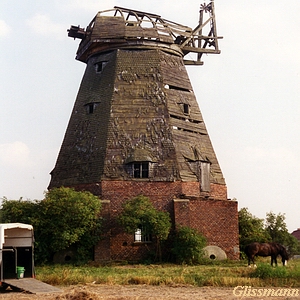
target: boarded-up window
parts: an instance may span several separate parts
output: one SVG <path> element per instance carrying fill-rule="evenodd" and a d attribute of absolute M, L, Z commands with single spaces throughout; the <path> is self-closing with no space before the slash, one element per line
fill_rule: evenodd
<path fill-rule="evenodd" d="M 210 190 L 210 163 L 208 162 L 201 162 L 200 165 L 201 187 L 201 191 L 205 191 L 209 192 Z"/>

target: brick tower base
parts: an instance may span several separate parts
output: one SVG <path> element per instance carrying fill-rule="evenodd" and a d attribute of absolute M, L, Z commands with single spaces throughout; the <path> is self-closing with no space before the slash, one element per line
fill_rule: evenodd
<path fill-rule="evenodd" d="M 95 248 L 95 262 L 112 261 L 137 261 L 146 257 L 150 250 L 154 250 L 154 244 L 147 242 L 148 243 L 135 242 L 133 235 L 126 234 L 118 224 L 116 220 L 118 215 L 121 211 L 122 204 L 126 201 L 138 195 L 149 197 L 155 208 L 164 211 L 169 212 L 172 222 L 173 228 L 180 226 L 188 226 L 195 229 L 206 237 L 208 245 L 212 245 L 220 247 L 226 254 L 228 258 L 234 260 L 239 259 L 238 218 L 237 201 L 223 200 L 226 195 L 226 186 L 220 185 L 211 186 L 211 189 L 214 193 L 214 198 L 210 197 L 205 198 L 200 195 L 199 188 L 199 182 L 192 182 L 186 183 L 180 182 L 144 182 L 122 181 L 105 181 L 97 184 L 76 186 L 76 188 L 82 190 L 88 190 L 100 196 L 102 203 L 102 216 L 104 220 L 103 226 L 104 230 L 102 239 Z"/>

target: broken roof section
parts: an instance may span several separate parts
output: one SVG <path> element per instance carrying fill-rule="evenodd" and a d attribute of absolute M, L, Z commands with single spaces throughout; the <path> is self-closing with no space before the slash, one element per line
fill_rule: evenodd
<path fill-rule="evenodd" d="M 199 65 L 203 64 L 201 58 L 203 53 L 219 54 L 218 37 L 216 31 L 216 23 L 214 9 L 214 1 L 208 4 L 204 4 L 200 6 L 199 24 L 193 29 L 187 26 L 183 25 L 164 19 L 160 16 L 155 14 L 124 8 L 116 6 L 112 9 L 98 12 L 86 29 L 75 26 L 71 26 L 68 32 L 68 37 L 78 38 L 82 40 L 78 49 L 76 59 L 87 63 L 88 58 L 96 53 L 103 52 L 108 50 L 124 48 L 143 48 L 147 49 L 160 47 L 167 51 L 174 53 L 181 56 L 185 56 L 190 53 L 196 53 L 196 59 L 183 60 L 186 65 Z"/>

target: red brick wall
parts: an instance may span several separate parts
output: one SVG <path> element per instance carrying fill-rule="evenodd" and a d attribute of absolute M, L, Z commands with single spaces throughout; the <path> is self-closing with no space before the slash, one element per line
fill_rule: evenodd
<path fill-rule="evenodd" d="M 217 200 L 226 200 L 227 202 L 227 189 L 226 185 L 212 184 L 210 184 L 211 191 L 210 192 L 210 197 Z"/>
<path fill-rule="evenodd" d="M 191 227 L 190 220 L 190 201 L 187 199 L 174 199 L 174 219 L 175 227 L 182 226 L 184 226 Z"/>
<path fill-rule="evenodd" d="M 107 227 L 105 236 L 106 240 L 109 236 L 110 246 L 110 260 L 138 260 L 146 256 L 149 250 L 155 251 L 154 247 L 155 247 L 154 243 L 145 244 L 143 243 L 134 243 L 134 236 L 132 235 L 125 234 L 116 221 L 117 217 L 121 211 L 122 205 L 125 201 L 139 195 L 143 195 L 149 197 L 156 208 L 162 210 L 170 212 L 171 219 L 173 216 L 173 198 L 182 195 L 181 182 L 148 182 L 142 181 L 138 182 L 128 181 L 105 181 L 101 183 L 102 196 L 100 194 L 100 199 L 110 200 L 110 219 L 105 221 Z M 102 247 L 107 247 L 105 241 L 101 241 L 95 249 L 95 261 L 107 260 L 105 255 L 109 252 Z M 85 190 L 93 190 L 93 186 L 85 186 Z"/>
<path fill-rule="evenodd" d="M 209 245 L 215 245 L 221 247 L 226 253 L 229 259 L 239 259 L 239 247 L 238 224 L 238 215 L 237 202 L 228 200 L 224 201 L 218 200 L 190 200 L 190 226 L 200 231 L 207 239 Z"/>
<path fill-rule="evenodd" d="M 188 196 L 192 196 L 199 197 L 200 195 L 200 183 L 198 182 L 182 182 L 182 194 Z"/>
<path fill-rule="evenodd" d="M 138 195 L 143 195 L 149 197 L 156 208 L 162 210 L 169 212 L 174 225 L 178 225 L 189 226 L 198 230 L 206 236 L 209 245 L 216 245 L 222 248 L 230 259 L 239 259 L 238 246 L 238 220 L 237 203 L 233 201 L 227 201 L 227 195 L 226 186 L 222 185 L 212 184 L 209 198 L 199 197 L 196 191 L 200 191 L 198 182 L 160 182 L 138 181 L 103 181 L 96 186 L 95 184 L 91 185 L 77 186 L 77 188 L 88 190 L 94 193 L 97 189 L 102 194 L 98 194 L 101 199 L 110 201 L 104 201 L 102 209 L 103 216 L 105 220 L 104 225 L 105 232 L 103 241 L 101 241 L 95 249 L 95 260 L 98 261 L 110 259 L 113 260 L 137 260 L 142 258 L 150 249 L 154 250 L 154 243 L 148 244 L 134 243 L 134 237 L 124 233 L 115 220 L 121 211 L 122 203 Z"/>

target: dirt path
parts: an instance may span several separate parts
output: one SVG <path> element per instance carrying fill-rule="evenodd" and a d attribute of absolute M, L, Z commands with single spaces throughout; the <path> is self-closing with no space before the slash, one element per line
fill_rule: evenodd
<path fill-rule="evenodd" d="M 199 299 L 208 300 L 219 299 L 234 300 L 245 299 L 249 300 L 262 299 L 279 299 L 283 300 L 300 299 L 300 288 L 298 291 L 299 296 L 295 297 L 260 297 L 256 296 L 248 297 L 237 296 L 233 294 L 234 288 L 199 287 L 185 286 L 176 286 L 172 287 L 162 286 L 134 285 L 127 286 L 111 285 L 87 285 L 81 286 L 63 288 L 63 292 L 60 294 L 50 294 L 36 295 L 12 292 L 0 294 L 0 300 L 39 300 L 97 300 L 101 299 L 116 300 L 156 300 L 171 299 L 175 300 L 184 299 L 195 300 Z"/>

